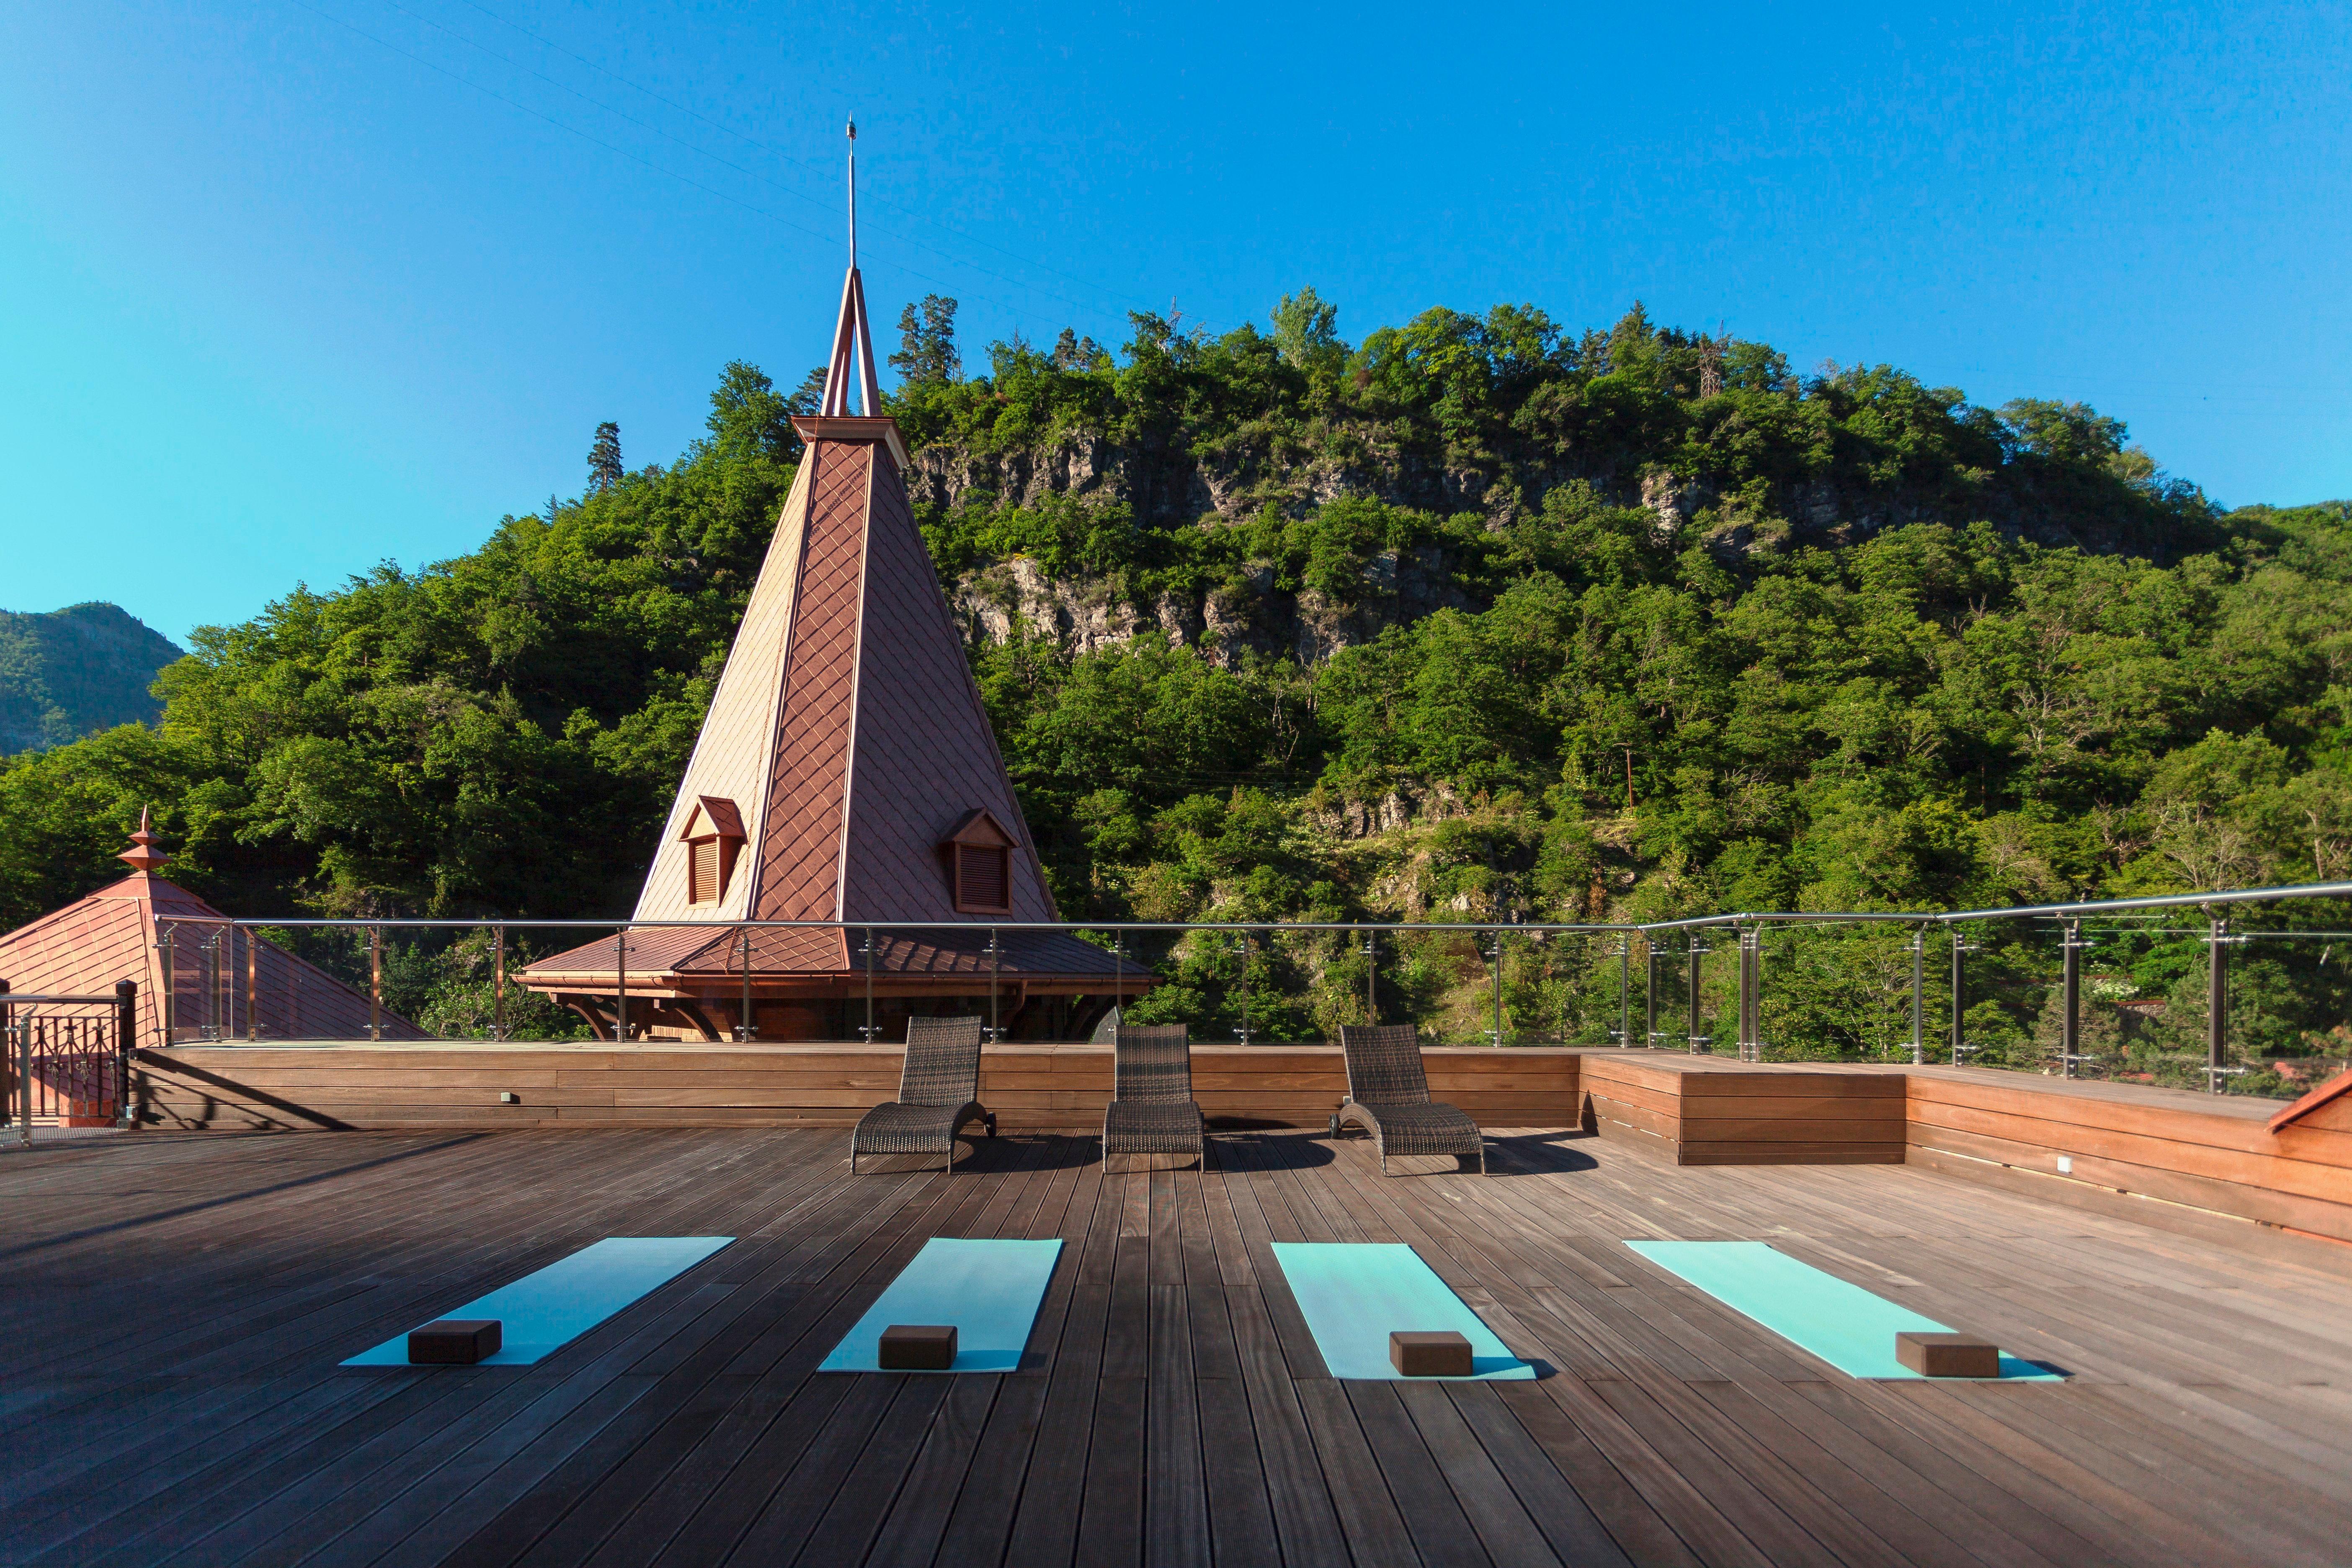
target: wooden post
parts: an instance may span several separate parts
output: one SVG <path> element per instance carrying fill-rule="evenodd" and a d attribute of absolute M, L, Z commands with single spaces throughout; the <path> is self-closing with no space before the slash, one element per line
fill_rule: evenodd
<path fill-rule="evenodd" d="M 138 1125 L 131 1100 L 133 1062 L 137 1025 L 137 982 L 125 979 L 115 984 L 115 1026 L 118 1070 L 115 1126 L 123 1130 Z"/>

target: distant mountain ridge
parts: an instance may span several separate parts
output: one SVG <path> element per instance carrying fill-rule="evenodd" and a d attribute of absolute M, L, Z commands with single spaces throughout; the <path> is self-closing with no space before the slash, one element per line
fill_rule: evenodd
<path fill-rule="evenodd" d="M 148 690 L 159 669 L 183 657 L 184 650 L 117 605 L 94 601 L 45 613 L 0 612 L 0 755 L 47 748 L 127 722 L 153 723 L 162 707 Z"/>

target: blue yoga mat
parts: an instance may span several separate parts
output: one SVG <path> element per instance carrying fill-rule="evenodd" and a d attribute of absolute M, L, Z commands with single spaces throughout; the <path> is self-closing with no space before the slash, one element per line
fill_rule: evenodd
<path fill-rule="evenodd" d="M 1895 1337 L 1898 1331 L 1949 1332 L 1948 1327 L 1788 1256 L 1766 1243 L 1748 1241 L 1628 1241 L 1629 1248 L 1851 1376 L 1868 1379 L 1916 1379 L 1921 1376 L 1895 1359 Z M 2005 1353 L 2000 1356 L 2001 1380 L 2063 1381 L 2063 1375 Z"/>
<path fill-rule="evenodd" d="M 608 1237 L 474 1300 L 437 1315 L 441 1318 L 501 1320 L 502 1348 L 480 1365 L 525 1365 L 537 1362 L 730 1243 L 730 1237 Z M 406 1332 L 340 1363 L 345 1366 L 408 1365 Z"/>
<path fill-rule="evenodd" d="M 1275 1242 L 1271 1246 L 1330 1375 L 1339 1379 L 1425 1381 L 1403 1378 L 1389 1359 L 1389 1334 L 1393 1331 L 1457 1331 L 1470 1340 L 1475 1380 L 1533 1379 L 1534 1366 L 1515 1357 L 1477 1315 L 1405 1244 L 1326 1244 Z"/>
<path fill-rule="evenodd" d="M 958 1352 L 949 1373 L 1006 1373 L 1017 1369 L 1062 1247 L 1061 1240 L 964 1239 L 932 1237 L 822 1363 L 820 1372 L 877 1372 L 881 1334 L 891 1325 L 954 1325 L 958 1331 Z"/>

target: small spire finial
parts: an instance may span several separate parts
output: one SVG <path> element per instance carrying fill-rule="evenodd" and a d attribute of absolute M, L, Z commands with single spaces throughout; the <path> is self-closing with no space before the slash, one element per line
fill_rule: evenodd
<path fill-rule="evenodd" d="M 861 412 L 867 418 L 880 416 L 881 405 L 856 250 L 856 126 L 853 117 L 846 123 L 849 261 L 834 349 L 829 363 L 820 414 L 827 417 L 847 416 L 854 371 Z"/>
<path fill-rule="evenodd" d="M 153 848 L 158 837 L 151 831 L 149 808 L 142 805 L 140 827 L 131 836 L 133 847 L 118 857 L 140 872 L 150 872 L 167 862 L 170 858 Z"/>

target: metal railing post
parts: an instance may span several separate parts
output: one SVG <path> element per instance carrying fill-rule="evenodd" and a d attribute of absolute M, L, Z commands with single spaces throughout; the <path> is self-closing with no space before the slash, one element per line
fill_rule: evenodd
<path fill-rule="evenodd" d="M 2229 922 L 2225 918 L 2211 921 L 2209 935 L 2209 982 L 2208 1059 L 2205 1068 L 2210 1093 L 2222 1094 L 2224 1079 L 2243 1070 L 2229 1066 L 2227 1032 L 2228 984 L 2227 947 L 2235 940 L 2229 935 Z"/>
<path fill-rule="evenodd" d="M 989 1039 L 992 1044 L 1001 1040 L 1001 952 L 997 929 L 990 928 L 987 953 L 991 960 L 990 1016 Z"/>
<path fill-rule="evenodd" d="M 1250 1042 L 1248 965 L 1250 953 L 1249 932 L 1245 927 L 1240 936 L 1240 968 L 1238 983 L 1241 1001 L 1241 1026 L 1236 1032 L 1242 1045 L 1247 1046 Z"/>
<path fill-rule="evenodd" d="M 173 1044 L 176 1008 L 176 988 L 174 970 L 175 927 L 164 926 L 155 945 L 158 952 L 161 979 L 161 993 L 158 999 L 159 1025 L 161 1035 L 160 1046 L 166 1049 Z"/>
<path fill-rule="evenodd" d="M 864 929 L 864 960 L 866 988 L 866 1023 L 861 1032 L 866 1042 L 870 1045 L 876 1038 L 877 1028 L 875 1018 L 874 973 L 874 932 L 871 925 Z"/>
<path fill-rule="evenodd" d="M 1711 1037 L 1699 1033 L 1702 1010 L 1702 956 L 1710 950 L 1702 945 L 1703 938 L 1696 930 L 1690 937 L 1687 952 L 1687 994 L 1686 1039 L 1689 1055 L 1704 1054 L 1701 1047 L 1711 1047 Z"/>
<path fill-rule="evenodd" d="M 1377 1025 L 1376 975 L 1378 953 L 1377 942 L 1377 931 L 1366 931 L 1360 951 L 1367 959 L 1366 1001 L 1368 1024 Z"/>
<path fill-rule="evenodd" d="M 2083 945 L 2079 940 L 2079 921 L 2068 921 L 2063 924 L 2062 994 L 2062 1076 L 2069 1080 L 2077 1077 L 2077 1064 L 2083 1059 L 2080 1051 L 2080 982 L 2079 955 Z"/>
<path fill-rule="evenodd" d="M 1740 931 L 1739 1057 L 1743 1060 L 1760 1060 L 1759 996 L 1760 982 L 1760 928 L 1749 928 Z"/>
<path fill-rule="evenodd" d="M 1953 929 L 1953 945 L 1951 956 L 1950 984 L 1952 1015 L 1950 1026 L 1951 1066 L 1963 1066 L 1965 1057 L 1979 1049 L 1965 1043 L 1964 954 L 1977 949 L 1977 945 L 1967 942 L 1961 930 L 1955 925 Z"/>
<path fill-rule="evenodd" d="M 614 934 L 616 975 L 614 1039 L 616 1044 L 625 1044 L 628 1040 L 626 947 L 627 928 L 624 926 Z"/>
<path fill-rule="evenodd" d="M 117 1074 L 116 1126 L 121 1130 L 138 1125 L 131 1097 L 137 1021 L 137 982 L 125 979 L 116 984 L 115 1022 Z"/>
<path fill-rule="evenodd" d="M 507 1037 L 505 1019 L 506 941 L 506 927 L 501 923 L 494 927 L 494 1009 L 492 1039 L 503 1042 Z"/>
<path fill-rule="evenodd" d="M 220 1004 L 220 966 L 219 956 L 220 929 L 215 926 L 208 930 L 203 941 L 200 973 L 204 996 L 204 1021 L 198 1025 L 198 1038 L 217 1042 L 221 1037 L 219 1011 Z"/>
<path fill-rule="evenodd" d="M 1644 1048 L 1656 1048 L 1656 1042 L 1661 1037 L 1658 1028 L 1658 997 L 1660 979 L 1659 952 L 1655 939 L 1645 934 L 1645 952 L 1647 971 L 1645 987 L 1645 1026 Z"/>
<path fill-rule="evenodd" d="M 14 1066 L 14 1007 L 7 1000 L 11 985 L 5 980 L 0 980 L 0 1088 L 5 1088 L 8 1093 L 0 1094 L 0 1123 L 5 1123 L 15 1116 L 12 1097 L 17 1089 Z M 27 1119 L 24 1134 L 26 1143 L 29 1145 L 29 1122 Z"/>
<path fill-rule="evenodd" d="M 32 1016 L 28 1014 L 16 1018 L 15 1024 L 18 1103 L 17 1107 L 19 1146 L 31 1148 L 34 1087 L 32 1061 Z"/>
<path fill-rule="evenodd" d="M 247 1019 L 248 1042 L 257 1043 L 260 1037 L 258 1005 L 258 945 L 250 927 L 244 931 L 247 963 Z"/>
<path fill-rule="evenodd" d="M 1495 1046 L 1499 1049 L 1505 1043 L 1503 1019 L 1502 973 L 1504 941 L 1502 929 L 1496 928 L 1491 931 L 1492 997 L 1494 1022 L 1492 1032 Z"/>
<path fill-rule="evenodd" d="M 1631 1047 L 1630 1029 L 1630 935 L 1621 941 L 1620 962 L 1620 1026 L 1617 1033 L 1620 1048 Z"/>
<path fill-rule="evenodd" d="M 1923 968 L 1926 926 L 1916 929 L 1912 948 L 1911 1016 L 1911 1049 L 1913 1065 L 1924 1065 L 1923 1013 Z"/>
<path fill-rule="evenodd" d="M 371 988 L 370 993 L 370 1041 L 381 1041 L 382 1035 L 382 927 L 370 926 L 370 942 Z"/>
<path fill-rule="evenodd" d="M 735 1036 L 738 1043 L 747 1043 L 756 1038 L 756 1025 L 754 1021 L 751 974 L 751 930 L 747 924 L 739 930 L 742 963 L 740 1001 Z"/>

